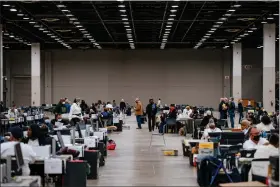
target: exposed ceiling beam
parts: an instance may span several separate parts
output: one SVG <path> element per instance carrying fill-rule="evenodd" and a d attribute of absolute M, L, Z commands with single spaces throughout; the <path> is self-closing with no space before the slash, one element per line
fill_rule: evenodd
<path fill-rule="evenodd" d="M 175 34 L 179 24 L 183 21 L 181 20 L 186 8 L 188 4 L 188 0 L 186 3 L 185 1 L 185 4 L 181 14 L 178 20 L 179 21 L 176 20 L 173 21 L 176 22 L 174 21 L 178 21 L 177 22 L 176 26 L 173 31 L 173 33 L 171 37 L 171 41 L 172 40 Z M 190 19 L 189 21 L 191 21 Z"/>
<path fill-rule="evenodd" d="M 134 23 L 133 12 L 131 4 L 131 1 L 129 1 L 129 6 L 130 14 L 132 22 L 132 26 L 134 34 L 135 41 L 137 42 L 137 37 Z"/>
<path fill-rule="evenodd" d="M 163 18 L 160 31 L 159 38 L 160 40 L 161 38 L 162 32 L 165 21 L 165 19 L 168 7 L 168 2 L 167 0 L 166 4 L 163 16 Z"/>

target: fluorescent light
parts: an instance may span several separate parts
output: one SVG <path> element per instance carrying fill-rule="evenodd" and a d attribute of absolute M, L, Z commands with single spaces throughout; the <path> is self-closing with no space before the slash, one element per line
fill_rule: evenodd
<path fill-rule="evenodd" d="M 178 5 L 173 5 L 170 7 L 174 8 L 178 8 Z"/>
<path fill-rule="evenodd" d="M 64 12 L 68 12 L 70 11 L 66 9 L 64 9 L 60 11 Z"/>
<path fill-rule="evenodd" d="M 278 13 L 276 13 L 272 15 L 276 16 L 280 16 L 279 15 Z"/>
<path fill-rule="evenodd" d="M 80 22 L 73 22 L 73 24 L 80 24 Z"/>
<path fill-rule="evenodd" d="M 46 35 L 50 36 L 53 34 L 49 33 Z"/>
<path fill-rule="evenodd" d="M 35 28 L 39 28 L 41 26 L 39 25 L 34 25 Z"/>
<path fill-rule="evenodd" d="M 173 9 L 171 10 L 169 11 L 171 12 L 177 12 L 177 10 Z"/>
<path fill-rule="evenodd" d="M 223 22 L 215 22 L 218 24 L 223 24 Z"/>
<path fill-rule="evenodd" d="M 224 14 L 224 16 L 229 17 L 233 14 Z"/>
<path fill-rule="evenodd" d="M 123 22 L 124 21 L 128 20 L 128 18 L 122 18 Z"/>
<path fill-rule="evenodd" d="M 43 33 L 49 33 L 49 31 L 45 30 L 44 29 Z"/>
<path fill-rule="evenodd" d="M 173 14 L 170 14 L 170 17 L 175 17 L 177 15 Z"/>
<path fill-rule="evenodd" d="M 66 14 L 67 17 L 72 17 L 74 15 L 70 14 Z"/>
<path fill-rule="evenodd" d="M 69 20 L 73 21 L 77 20 L 77 18 L 70 18 Z"/>
<path fill-rule="evenodd" d="M 170 31 L 171 29 L 170 28 L 166 28 L 165 31 Z"/>
<path fill-rule="evenodd" d="M 235 12 L 237 10 L 233 9 L 229 9 L 228 12 Z"/>
<path fill-rule="evenodd" d="M 4 7 L 10 7 L 10 5 L 8 4 L 3 4 Z"/>
<path fill-rule="evenodd" d="M 218 20 L 226 20 L 228 19 L 223 17 Z"/>
<path fill-rule="evenodd" d="M 252 30 L 248 30 L 247 32 L 252 33 L 253 31 Z"/>
<path fill-rule="evenodd" d="M 11 38 L 12 38 L 16 37 L 13 35 L 8 36 Z"/>
<path fill-rule="evenodd" d="M 24 16 L 24 14 L 20 13 L 18 13 L 17 16 Z"/>
<path fill-rule="evenodd" d="M 240 37 L 245 37 L 245 35 L 240 35 Z"/>
<path fill-rule="evenodd" d="M 125 11 L 127 10 L 123 9 L 118 10 L 121 12 L 127 12 Z"/>
<path fill-rule="evenodd" d="M 210 33 L 206 33 L 206 37 L 207 36 L 213 35 Z"/>
<path fill-rule="evenodd" d="M 124 27 L 129 28 L 130 26 L 129 25 L 125 25 Z"/>
<path fill-rule="evenodd" d="M 232 6 L 235 7 L 237 8 L 241 6 L 240 4 L 236 4 Z"/>
<path fill-rule="evenodd" d="M 43 31 L 45 29 L 43 28 L 39 28 L 39 30 Z"/>
<path fill-rule="evenodd" d="M 131 29 L 130 28 L 126 28 L 127 31 L 131 31 Z"/>
<path fill-rule="evenodd" d="M 246 33 L 245 32 L 244 36 L 248 36 L 250 34 Z"/>
<path fill-rule="evenodd" d="M 264 24 L 268 23 L 265 21 L 260 22 L 263 24 Z"/>
<path fill-rule="evenodd" d="M 75 26 L 78 28 L 79 28 L 83 27 L 80 25 Z"/>
<path fill-rule="evenodd" d="M 273 20 L 275 18 L 271 17 L 268 17 L 267 20 Z"/>
<path fill-rule="evenodd" d="M 174 20 L 174 18 L 170 18 L 167 20 L 172 21 Z"/>
<path fill-rule="evenodd" d="M 213 31 L 217 30 L 217 28 L 211 28 L 212 32 Z"/>
<path fill-rule="evenodd" d="M 125 14 L 120 15 L 123 17 L 124 17 L 128 16 Z"/>
<path fill-rule="evenodd" d="M 212 26 L 217 28 L 221 26 L 222 25 L 214 25 Z"/>
<path fill-rule="evenodd" d="M 12 12 L 16 12 L 18 10 L 14 8 L 11 8 L 10 11 Z"/>
<path fill-rule="evenodd" d="M 169 28 L 173 26 L 169 25 L 166 25 L 166 27 L 170 27 Z"/>
<path fill-rule="evenodd" d="M 203 37 L 205 38 L 209 38 L 211 36 L 207 35 L 205 36 Z"/>
<path fill-rule="evenodd" d="M 83 28 L 78 29 L 81 31 L 82 31 L 86 30 Z"/>
<path fill-rule="evenodd" d="M 211 33 L 215 33 L 214 32 L 213 30 L 211 30 L 207 32 Z"/>
<path fill-rule="evenodd" d="M 22 18 L 25 20 L 29 20 L 29 18 L 27 17 Z"/>
<path fill-rule="evenodd" d="M 28 22 L 31 24 L 35 24 L 37 22 L 33 21 Z"/>
<path fill-rule="evenodd" d="M 119 8 L 125 8 L 125 5 L 118 5 Z"/>
<path fill-rule="evenodd" d="M 56 6 L 59 8 L 62 8 L 67 7 L 65 5 L 61 4 Z"/>

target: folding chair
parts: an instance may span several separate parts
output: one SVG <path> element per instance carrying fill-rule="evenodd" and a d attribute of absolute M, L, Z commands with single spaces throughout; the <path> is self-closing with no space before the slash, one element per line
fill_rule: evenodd
<path fill-rule="evenodd" d="M 251 163 L 251 169 L 252 177 L 252 181 L 258 181 L 264 183 L 266 182 L 266 179 L 268 175 L 269 167 L 269 159 L 253 159 Z"/>
<path fill-rule="evenodd" d="M 152 132 L 150 142 L 150 147 L 151 149 L 152 145 L 153 136 L 162 136 L 164 144 L 164 146 L 166 146 L 165 137 L 164 136 L 164 132 L 162 133 Z M 165 129 L 164 126 L 163 129 Z"/>
<path fill-rule="evenodd" d="M 163 130 L 164 128 L 164 132 L 168 133 L 168 127 L 171 126 L 169 127 L 174 127 L 175 129 L 175 133 L 178 133 L 176 121 L 176 119 L 171 118 L 167 118 L 166 121 L 166 125 L 165 123 Z"/>
<path fill-rule="evenodd" d="M 202 119 L 195 119 L 194 122 L 194 127 L 197 131 L 197 136 L 199 140 L 199 134 L 201 133 L 200 126 L 200 125 L 202 121 Z"/>

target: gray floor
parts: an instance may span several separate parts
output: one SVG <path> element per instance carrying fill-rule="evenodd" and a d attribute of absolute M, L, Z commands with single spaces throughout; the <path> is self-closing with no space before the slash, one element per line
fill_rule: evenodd
<path fill-rule="evenodd" d="M 109 151 L 105 166 L 100 169 L 100 176 L 98 180 L 88 180 L 88 186 L 198 186 L 196 182 L 196 172 L 195 168 L 190 167 L 188 162 L 189 162 L 187 157 L 183 157 L 182 153 L 181 140 L 184 138 L 174 134 L 165 134 L 166 144 L 167 144 L 165 148 L 178 149 L 179 151 L 179 156 L 175 157 L 171 156 L 163 156 L 162 149 L 164 149 L 164 143 L 161 136 L 153 136 L 153 143 L 151 148 L 149 147 L 150 143 L 151 135 L 148 131 L 147 127 L 147 123 L 143 125 L 143 130 L 136 130 L 135 116 L 126 118 L 126 124 L 130 126 L 130 130 L 122 130 L 124 132 L 111 134 L 110 138 L 116 141 L 117 145 L 116 150 L 112 151 Z"/>

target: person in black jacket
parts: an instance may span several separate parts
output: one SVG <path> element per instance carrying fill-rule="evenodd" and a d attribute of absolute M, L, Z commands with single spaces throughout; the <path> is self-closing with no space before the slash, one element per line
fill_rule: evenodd
<path fill-rule="evenodd" d="M 240 121 L 244 118 L 243 111 L 244 113 L 244 108 L 242 104 L 242 100 L 239 100 L 238 105 L 239 120 L 239 124 L 242 122 Z"/>
<path fill-rule="evenodd" d="M 125 104 L 124 99 L 122 99 L 120 103 L 120 111 L 123 113 L 125 113 L 126 107 L 126 102 Z"/>
<path fill-rule="evenodd" d="M 152 98 L 151 100 L 150 98 L 149 103 L 146 108 L 146 113 L 148 116 L 148 120 L 149 132 L 154 131 L 155 123 L 156 119 L 155 121 L 155 117 L 157 112 L 157 107 Z"/>
<path fill-rule="evenodd" d="M 33 124 L 28 127 L 27 137 L 22 140 L 23 143 L 28 144 L 32 146 L 44 146 L 46 144 L 45 139 L 42 132 L 40 127 L 36 124 Z"/>
<path fill-rule="evenodd" d="M 200 127 L 200 128 L 203 132 L 205 128 L 208 124 L 210 119 L 213 119 L 216 126 L 217 124 L 217 119 L 213 117 L 212 113 L 209 109 L 206 113 L 206 115 L 201 122 Z"/>

